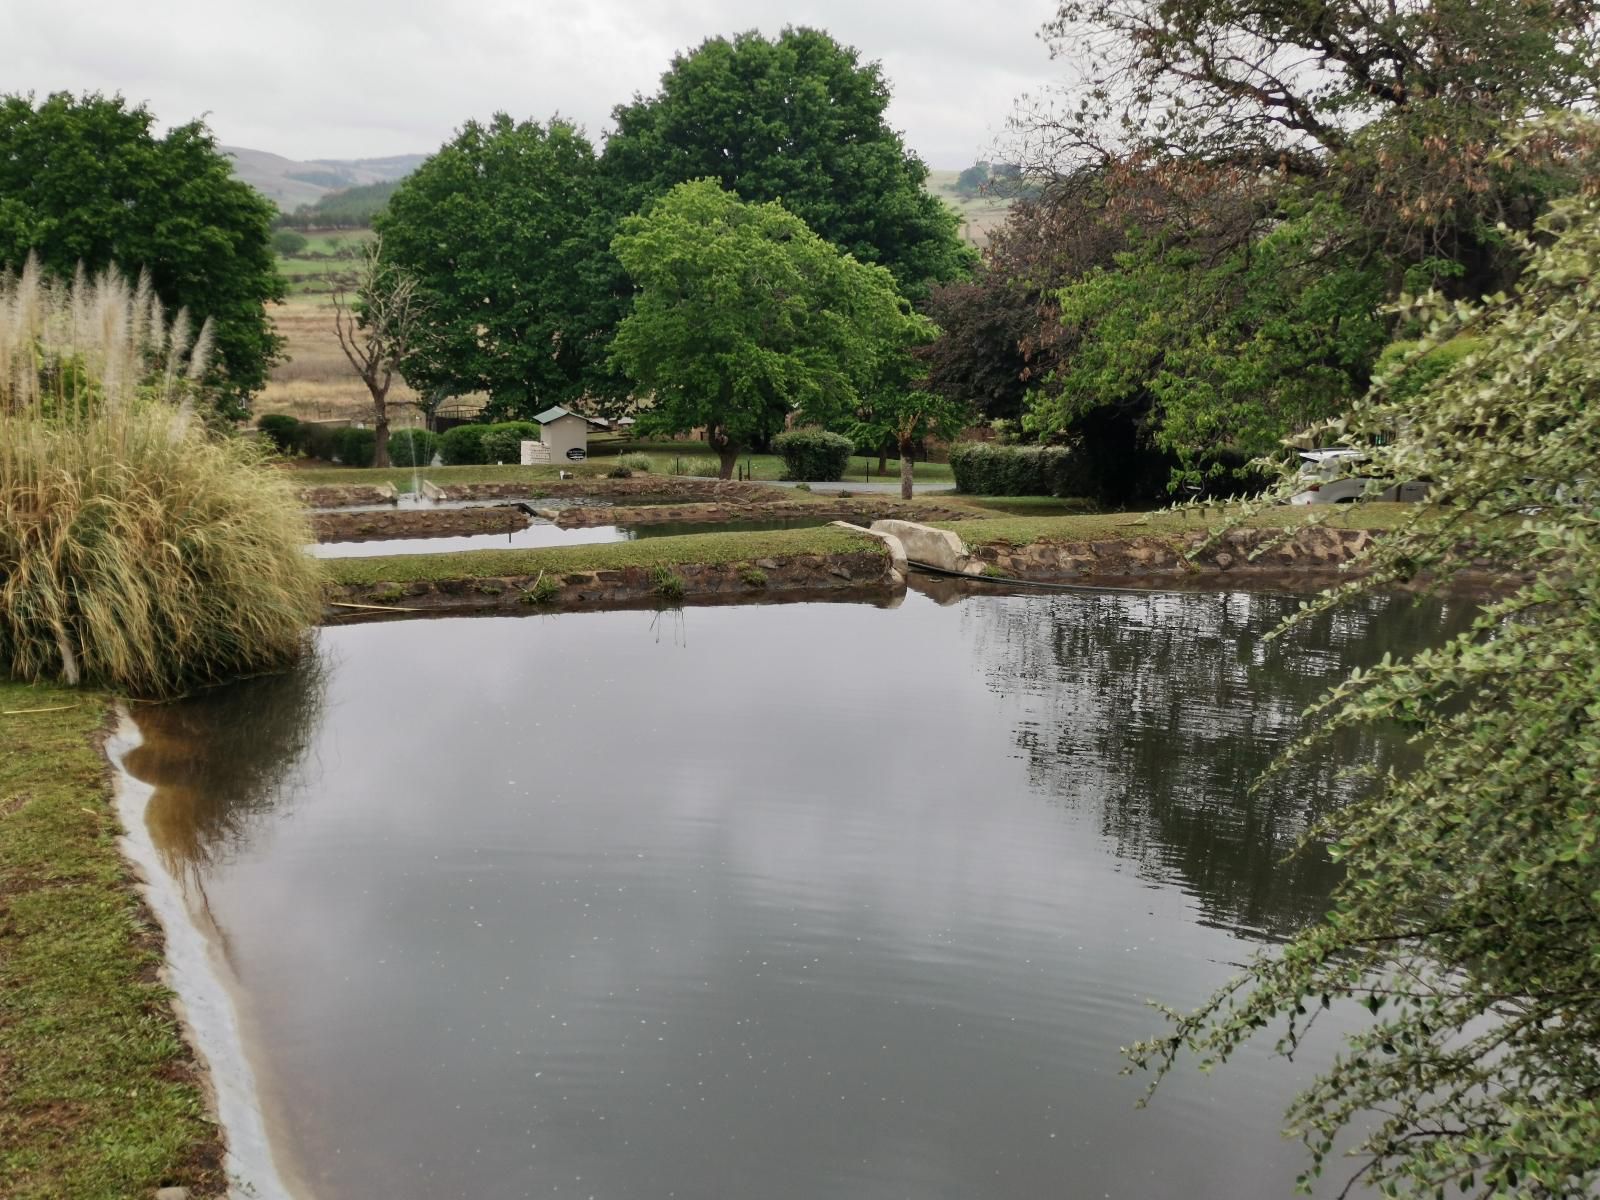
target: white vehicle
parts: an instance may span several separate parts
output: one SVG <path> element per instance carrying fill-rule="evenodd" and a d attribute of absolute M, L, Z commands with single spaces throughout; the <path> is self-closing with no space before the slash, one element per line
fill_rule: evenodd
<path fill-rule="evenodd" d="M 1392 485 L 1371 495 L 1368 489 L 1378 481 L 1366 476 L 1344 474 L 1352 464 L 1362 461 L 1367 457 L 1362 451 L 1352 448 L 1323 448 L 1299 452 L 1303 461 L 1299 475 L 1305 489 L 1291 496 L 1289 503 L 1298 505 L 1350 503 L 1364 498 L 1381 501 L 1417 502 L 1424 498 L 1430 489 L 1428 483 L 1412 482 Z"/>

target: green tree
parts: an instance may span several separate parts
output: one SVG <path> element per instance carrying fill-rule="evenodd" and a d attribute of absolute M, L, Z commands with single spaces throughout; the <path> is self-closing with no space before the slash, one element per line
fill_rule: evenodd
<path fill-rule="evenodd" d="M 1326 204 L 1234 248 L 1204 240 L 1155 236 L 1116 256 L 1114 267 L 1092 269 L 1055 294 L 1067 347 L 1059 348 L 1056 370 L 1030 396 L 1025 427 L 1044 435 L 1068 434 L 1100 410 L 1113 410 L 1181 464 L 1175 479 L 1196 481 L 1223 474 L 1232 465 L 1274 451 L 1283 439 L 1303 426 L 1335 416 L 1364 391 L 1371 366 L 1388 338 L 1381 310 L 1389 282 L 1383 259 L 1348 256 L 1340 211 Z"/>
<path fill-rule="evenodd" d="M 895 388 L 887 390 L 872 398 L 852 427 L 851 437 L 859 445 L 878 445 L 893 441 L 898 450 L 902 499 L 910 500 L 913 495 L 915 453 L 919 443 L 930 436 L 952 441 L 965 428 L 971 417 L 971 406 L 933 392 Z"/>
<path fill-rule="evenodd" d="M 1388 1194 L 1587 1198 L 1600 1186 L 1600 696 L 1600 302 L 1600 197 L 1559 200 L 1520 250 L 1531 263 L 1516 294 L 1453 306 L 1432 295 L 1411 312 L 1427 329 L 1419 347 L 1329 432 L 1368 453 L 1361 470 L 1387 479 L 1433 478 L 1437 493 L 1365 556 L 1367 575 L 1324 597 L 1308 611 L 1330 610 L 1355 595 L 1428 577 L 1442 584 L 1491 561 L 1523 573 L 1511 592 L 1486 606 L 1472 631 L 1413 657 L 1354 674 L 1308 712 L 1312 743 L 1349 728 L 1396 726 L 1411 733 L 1412 764 L 1376 773 L 1363 797 L 1334 814 L 1317 836 L 1330 838 L 1347 871 L 1330 914 L 1252 964 L 1193 1015 L 1173 1014 L 1170 1033 L 1130 1049 L 1134 1064 L 1165 1073 L 1187 1046 L 1208 1065 L 1227 1059 L 1261 1028 L 1279 1028 L 1281 1052 L 1301 1046 L 1324 1008 L 1364 1009 L 1367 1018 L 1288 1114 L 1320 1174 L 1341 1133 L 1361 1160 L 1355 1174 Z M 1406 377 L 1436 346 L 1464 340 L 1472 347 L 1407 398 Z"/>
<path fill-rule="evenodd" d="M 675 58 L 656 95 L 619 106 L 614 113 L 616 128 L 604 147 L 603 164 L 615 212 L 631 214 L 678 183 L 711 177 L 749 202 L 780 201 L 820 236 L 863 261 L 888 268 L 905 294 L 919 301 L 932 283 L 964 276 L 974 256 L 959 237 L 959 219 L 943 202 L 923 189 L 928 170 L 884 120 L 890 89 L 877 63 L 862 64 L 857 53 L 818 29 L 787 28 L 772 42 L 752 31 L 730 39 L 714 38 Z"/>
<path fill-rule="evenodd" d="M 269 201 L 231 175 L 231 166 L 202 122 L 182 124 L 157 137 L 154 116 L 144 107 L 129 107 L 121 97 L 56 93 L 36 104 L 32 96 L 0 96 L 0 266 L 19 271 L 31 251 L 50 273 L 69 278 L 80 263 L 94 273 L 116 263 L 130 272 L 146 272 L 164 306 L 187 309 L 194 320 L 212 322 L 216 354 L 210 383 L 225 414 L 239 416 L 280 355 L 282 345 L 263 306 L 284 296 L 269 238 L 275 210 Z"/>
<path fill-rule="evenodd" d="M 928 336 L 930 325 L 909 310 L 886 269 L 861 263 L 830 245 L 778 203 L 748 204 L 710 179 L 678 185 L 642 215 L 626 220 L 612 248 L 638 289 L 632 312 L 619 326 L 612 347 L 613 362 L 649 397 L 639 421 L 641 431 L 680 432 L 702 427 L 720 459 L 721 477 L 730 479 L 739 451 L 782 430 L 791 412 L 814 424 L 833 424 L 856 410 L 889 364 L 900 361 L 911 344 Z"/>
<path fill-rule="evenodd" d="M 401 183 L 376 221 L 390 263 L 417 278 L 420 299 L 431 316 L 428 354 L 404 363 L 405 378 L 418 390 L 487 391 L 491 418 L 529 417 L 550 405 L 580 400 L 593 380 L 604 377 L 604 350 L 611 319 L 602 290 L 582 283 L 605 246 L 596 207 L 595 160 L 591 144 L 575 126 L 556 118 L 544 126 L 498 114 L 486 125 L 472 121 Z"/>
<path fill-rule="evenodd" d="M 292 257 L 305 249 L 309 243 L 307 238 L 295 230 L 287 228 L 280 228 L 271 235 L 271 245 L 274 252 L 281 257 Z"/>
<path fill-rule="evenodd" d="M 955 187 L 959 193 L 970 196 L 977 195 L 990 180 L 990 163 L 981 160 L 959 173 Z"/>

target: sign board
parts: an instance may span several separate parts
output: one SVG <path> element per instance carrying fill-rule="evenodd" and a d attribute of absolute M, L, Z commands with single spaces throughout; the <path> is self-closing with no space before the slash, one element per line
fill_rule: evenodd
<path fill-rule="evenodd" d="M 521 465 L 526 466 L 548 464 L 552 461 L 550 448 L 539 441 L 523 440 L 520 444 L 521 454 L 520 459 Z"/>
<path fill-rule="evenodd" d="M 566 458 L 571 461 L 584 461 L 586 458 L 586 450 L 581 447 L 571 447 L 566 452 Z"/>

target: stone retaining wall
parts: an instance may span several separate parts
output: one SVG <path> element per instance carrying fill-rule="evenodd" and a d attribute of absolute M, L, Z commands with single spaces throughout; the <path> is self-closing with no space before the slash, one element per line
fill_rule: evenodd
<path fill-rule="evenodd" d="M 1235 529 L 1191 561 L 1187 556 L 1207 539 L 1203 532 L 1169 537 L 1149 535 L 1081 542 L 1038 542 L 1023 546 L 992 544 L 971 547 L 971 556 L 991 569 L 986 573 L 1043 581 L 1130 581 L 1191 578 L 1197 575 L 1229 573 L 1244 576 L 1256 573 L 1281 575 L 1286 572 L 1334 573 L 1369 546 L 1374 536 L 1369 530 L 1335 529 L 1324 526 L 1301 529 L 1252 560 L 1253 550 L 1282 536 L 1279 530 Z"/>
<path fill-rule="evenodd" d="M 329 508 L 362 505 L 396 503 L 398 493 L 391 484 L 339 484 L 335 485 L 315 485 L 298 488 L 298 496 L 302 505 L 311 508 Z"/>
<path fill-rule="evenodd" d="M 388 511 L 334 512 L 312 513 L 308 519 L 318 542 L 349 542 L 513 532 L 526 528 L 532 519 L 524 510 L 513 505 L 497 505 L 459 509 L 405 509 Z"/>
<path fill-rule="evenodd" d="M 541 574 L 500 577 L 384 584 L 339 585 L 329 589 L 328 600 L 347 604 L 404 610 L 413 613 L 558 611 L 597 608 L 659 607 L 716 603 L 822 599 L 889 599 L 898 592 L 889 557 L 877 548 L 827 555 L 805 555 L 740 563 L 676 565 L 668 568 L 681 586 L 681 596 L 663 595 L 656 573 L 641 566 L 553 575 L 559 586 L 549 592 Z M 384 615 L 380 611 L 335 608 L 336 619 L 345 620 Z"/>

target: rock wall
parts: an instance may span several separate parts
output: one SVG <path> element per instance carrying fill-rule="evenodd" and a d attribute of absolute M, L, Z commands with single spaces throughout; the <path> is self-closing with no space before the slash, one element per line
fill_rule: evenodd
<path fill-rule="evenodd" d="M 336 542 L 421 538 L 511 532 L 526 528 L 532 517 L 512 504 L 458 509 L 405 509 L 389 511 L 323 512 L 310 514 L 310 525 L 319 542 Z"/>
<path fill-rule="evenodd" d="M 1234 529 L 1191 561 L 1188 556 L 1207 539 L 1203 533 L 1164 537 L 1150 535 L 1080 542 L 1038 542 L 1022 546 L 990 544 L 971 547 L 970 555 L 985 566 L 987 574 L 1042 581 L 1136 581 L 1177 580 L 1224 573 L 1243 576 L 1292 573 L 1334 574 L 1371 544 L 1374 534 L 1367 530 L 1335 529 L 1323 526 L 1301 529 L 1253 559 L 1251 553 L 1281 537 L 1281 530 Z"/>
<path fill-rule="evenodd" d="M 549 576 L 535 575 L 335 586 L 329 590 L 329 601 L 358 607 L 333 610 L 337 620 L 383 615 L 360 605 L 418 613 L 559 611 L 595 608 L 647 608 L 694 604 L 823 599 L 889 599 L 898 593 L 889 556 L 875 548 L 828 555 L 804 555 L 739 563 L 675 565 L 667 569 L 677 583 L 664 588 L 656 572 L 639 566 Z"/>

